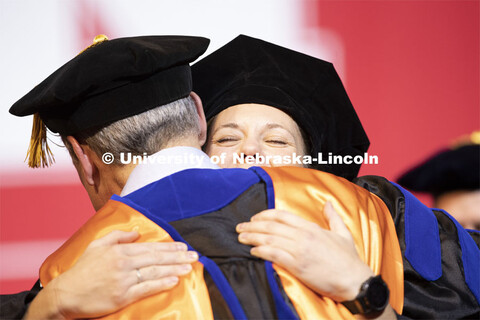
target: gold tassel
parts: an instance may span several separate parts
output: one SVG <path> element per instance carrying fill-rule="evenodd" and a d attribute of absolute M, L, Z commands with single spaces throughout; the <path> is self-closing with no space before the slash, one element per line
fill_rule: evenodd
<path fill-rule="evenodd" d="M 28 165 L 32 168 L 47 167 L 55 162 L 54 156 L 49 147 L 47 141 L 47 130 L 45 125 L 41 119 L 38 112 L 34 114 L 32 133 L 29 147 L 25 161 L 28 157 Z"/>
<path fill-rule="evenodd" d="M 54 163 L 55 161 L 53 154 L 48 145 L 47 140 L 47 130 L 45 125 L 37 112 L 34 115 L 32 133 L 29 147 L 25 161 L 26 161 L 28 157 L 28 165 L 32 168 L 47 167 Z M 93 44 L 88 47 L 78 54 L 80 54 L 86 50 L 108 40 L 108 37 L 104 35 L 98 35 L 93 39 Z"/>
<path fill-rule="evenodd" d="M 26 161 L 28 157 L 28 166 L 31 168 L 44 168 L 49 166 L 55 162 L 55 158 L 47 142 L 47 128 L 37 112 L 33 116 L 33 121 L 32 136 L 30 139 L 30 144 L 25 161 Z M 95 46 L 103 42 L 108 40 L 108 37 L 102 34 L 100 34 L 93 39 L 93 44 L 89 46 L 79 53 L 80 54 L 86 50 Z"/>

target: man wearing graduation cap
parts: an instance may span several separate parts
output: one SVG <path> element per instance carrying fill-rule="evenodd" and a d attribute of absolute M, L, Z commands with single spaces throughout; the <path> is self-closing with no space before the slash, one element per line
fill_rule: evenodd
<path fill-rule="evenodd" d="M 67 63 L 15 104 L 10 111 L 19 116 L 35 114 L 29 165 L 36 167 L 41 166 L 49 159 L 44 126 L 61 135 L 69 150 L 80 178 L 97 212 L 82 228 L 44 262 L 40 270 L 40 280 L 44 286 L 72 268 L 91 242 L 114 230 L 138 229 L 140 242 L 184 242 L 201 257 L 192 264 L 192 272 L 184 276 L 173 289 L 143 299 L 107 316 L 111 318 L 158 318 L 166 316 L 179 319 L 220 318 L 353 318 L 352 312 L 373 316 L 392 315 L 390 305 L 400 314 L 403 302 L 403 272 L 400 252 L 391 218 L 386 214 L 388 210 L 381 200 L 360 187 L 324 172 L 295 168 L 217 169 L 199 149 L 206 137 L 206 124 L 200 100 L 191 90 L 190 62 L 205 51 L 208 41 L 202 38 L 182 37 L 140 37 L 101 41 Z M 281 267 L 250 255 L 250 247 L 238 242 L 235 227 L 260 211 L 273 208 L 286 210 L 302 208 L 294 214 L 318 224 L 318 232 L 339 228 L 353 233 L 346 238 L 353 256 L 347 267 L 354 269 L 341 275 L 343 280 L 335 283 L 336 291 L 344 293 L 333 299 L 316 293 Z M 101 156 L 110 151 L 117 160 L 120 152 L 129 152 L 138 157 L 148 153 L 150 161 L 139 165 L 106 164 Z M 134 267 L 129 278 L 141 283 L 147 280 L 146 267 Z M 339 214 L 318 215 L 328 201 L 332 201 Z M 185 161 L 166 166 L 155 161 L 171 157 Z M 341 264 L 327 278 L 334 278 Z"/>
<path fill-rule="evenodd" d="M 336 73 L 331 64 L 267 42 L 242 35 L 195 64 L 192 68 L 194 89 L 202 98 L 207 121 L 215 124 L 216 118 L 233 106 L 249 104 L 255 115 L 255 104 L 268 105 L 289 114 L 306 133 L 305 144 L 310 146 L 308 153 L 315 157 L 319 152 L 353 156 L 362 154 L 367 151 L 369 143 L 366 135 Z M 439 210 L 427 208 L 405 189 L 381 177 L 369 176 L 356 178 L 360 165 L 345 165 L 313 164 L 315 168 L 343 177 L 379 196 L 387 206 L 394 221 L 402 253 L 405 279 L 405 302 L 402 314 L 408 317 L 427 319 L 468 318 L 480 316 L 480 252 L 471 235 L 454 219 L 446 213 Z M 470 152 L 467 160 L 475 166 L 474 171 L 460 165 L 457 171 L 463 171 L 473 185 L 478 184 L 478 148 L 470 147 L 470 151 L 459 149 L 456 153 Z M 435 172 L 435 182 L 445 178 L 442 172 Z M 457 168 L 458 164 L 450 162 L 444 166 Z M 460 181 L 450 182 L 448 188 L 456 185 Z M 349 196 L 340 194 L 339 198 L 345 200 Z M 292 206 L 290 211 L 298 210 Z M 269 230 L 260 231 L 269 234 Z"/>
<path fill-rule="evenodd" d="M 461 139 L 451 148 L 441 151 L 403 174 L 398 180 L 399 184 L 413 191 L 427 193 L 433 196 L 435 207 L 446 211 L 453 215 L 458 222 L 466 229 L 471 229 L 480 230 L 480 131 L 476 131 L 466 137 Z M 480 236 L 478 232 L 474 235 Z"/>
<path fill-rule="evenodd" d="M 85 129 L 95 128 L 101 122 L 105 124 L 155 106 L 174 101 L 190 92 L 190 70 L 188 64 L 204 52 L 209 44 L 208 39 L 196 37 L 141 37 L 103 43 L 107 38 L 101 35 L 95 38 L 93 45 L 53 74 L 12 107 L 11 112 L 20 115 L 35 113 L 29 155 L 29 166 L 34 167 L 47 166 L 53 159 L 47 144 L 45 122 L 50 130 L 61 133 L 64 138 L 71 134 L 78 138 L 83 137 L 91 139 Z M 34 302 L 32 309 L 43 312 L 28 315 L 38 318 L 65 316 L 64 311 L 73 317 L 84 315 L 94 317 L 120 308 L 129 302 L 172 287 L 179 275 L 189 272 L 181 269 L 197 259 L 189 256 L 185 244 L 173 243 L 158 244 L 153 243 L 131 244 L 139 235 L 132 226 L 124 232 L 115 231 L 91 243 L 74 269 L 61 278 L 60 285 L 50 284 Z M 1 318 L 21 318 L 40 288 L 37 283 L 31 291 L 9 296 L 1 296 Z M 93 142 L 89 141 L 89 146 L 98 146 L 107 141 L 126 142 L 129 131 L 137 123 L 130 123 L 128 128 L 114 128 L 104 137 Z M 127 177 L 120 175 L 113 181 L 109 177 L 94 185 L 99 189 L 88 193 L 119 193 Z M 132 274 L 133 283 L 111 280 L 125 278 L 129 281 L 127 273 L 134 267 L 127 265 L 132 260 L 142 263 L 151 274 Z M 161 131 L 155 126 L 163 121 L 158 114 L 149 114 L 156 117 L 157 123 L 148 122 L 148 115 L 142 124 L 144 129 L 150 124 L 152 131 Z M 93 195 L 91 200 L 97 210 L 100 206 L 97 196 Z M 71 148 L 74 164 L 78 165 L 83 158 L 78 159 Z M 83 172 L 80 176 L 85 186 L 90 188 Z M 67 302 L 65 308 L 57 309 L 62 304 L 56 296 L 61 297 L 63 302 Z M 141 137 L 130 137 L 135 145 Z M 96 180 L 99 172 L 90 172 Z M 122 146 L 122 151 L 129 151 L 129 146 Z M 163 131 L 172 130 L 170 123 Z M 130 166 L 123 166 L 123 170 L 129 171 Z M 174 126 L 182 125 L 182 118 Z M 82 143 L 83 150 L 90 149 Z M 111 166 L 112 171 L 120 167 Z M 181 132 L 187 132 L 188 128 L 184 128 Z M 67 147 L 73 147 L 66 141 Z M 95 263 L 100 260 L 100 266 Z"/>

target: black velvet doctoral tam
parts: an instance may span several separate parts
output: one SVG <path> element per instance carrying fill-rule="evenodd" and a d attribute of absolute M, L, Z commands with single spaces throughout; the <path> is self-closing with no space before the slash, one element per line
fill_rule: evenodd
<path fill-rule="evenodd" d="M 192 66 L 193 90 L 202 98 L 207 121 L 225 109 L 234 105 L 252 103 L 268 105 L 279 109 L 289 114 L 306 133 L 309 139 L 306 144 L 311 146 L 309 153 L 315 158 L 321 152 L 325 160 L 330 152 L 334 155 L 364 155 L 369 145 L 369 141 L 339 77 L 331 63 L 261 40 L 241 35 Z M 316 168 L 350 179 L 355 178 L 361 165 L 340 165 L 316 164 Z M 252 109 L 252 117 L 256 113 Z"/>

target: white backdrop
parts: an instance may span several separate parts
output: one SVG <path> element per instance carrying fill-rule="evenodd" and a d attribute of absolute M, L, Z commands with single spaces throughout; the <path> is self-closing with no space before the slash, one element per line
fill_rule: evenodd
<path fill-rule="evenodd" d="M 104 30 L 110 38 L 141 35 L 158 34 L 196 35 L 210 38 L 211 42 L 207 54 L 221 46 L 241 33 L 245 34 L 299 50 L 335 63 L 344 79 L 342 64 L 343 54 L 341 44 L 334 35 L 326 31 L 322 32 L 323 48 L 318 43 L 318 29 L 308 30 L 302 26 L 301 6 L 294 0 L 245 0 L 241 1 L 209 0 L 156 1 L 138 0 L 134 1 L 118 0 L 76 1 L 48 0 L 0 0 L 0 42 L 2 46 L 0 53 L 0 86 L 2 94 L 0 96 L 0 119 L 1 137 L 0 174 L 26 170 L 24 159 L 30 136 L 32 117 L 20 118 L 12 116 L 8 113 L 9 107 L 42 80 L 85 47 L 98 30 Z M 71 166 L 66 152 L 55 147 L 54 153 L 58 162 L 51 170 L 69 169 Z M 5 178 L 4 183 L 18 183 Z"/>

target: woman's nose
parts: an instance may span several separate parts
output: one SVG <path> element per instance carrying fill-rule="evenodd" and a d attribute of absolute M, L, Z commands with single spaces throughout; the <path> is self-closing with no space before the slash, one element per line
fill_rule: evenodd
<path fill-rule="evenodd" d="M 261 155 L 262 153 L 262 149 L 260 144 L 258 140 L 257 139 L 249 138 L 244 141 L 241 148 L 240 152 L 244 154 L 244 156 L 254 156 Z"/>

